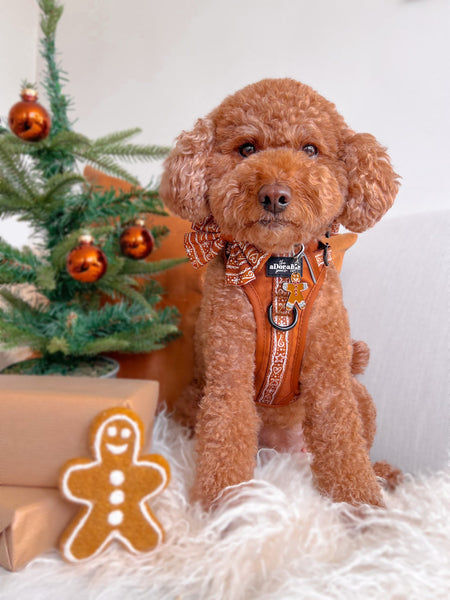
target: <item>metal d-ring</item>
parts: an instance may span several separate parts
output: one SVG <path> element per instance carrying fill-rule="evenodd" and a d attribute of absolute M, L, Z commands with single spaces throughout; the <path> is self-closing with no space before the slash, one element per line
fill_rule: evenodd
<path fill-rule="evenodd" d="M 298 319 L 298 311 L 295 305 L 293 308 L 293 320 L 291 324 L 286 326 L 282 326 L 277 324 L 273 319 L 273 314 L 272 303 L 268 308 L 268 319 L 271 325 L 277 330 L 286 332 L 292 329 L 297 325 Z"/>

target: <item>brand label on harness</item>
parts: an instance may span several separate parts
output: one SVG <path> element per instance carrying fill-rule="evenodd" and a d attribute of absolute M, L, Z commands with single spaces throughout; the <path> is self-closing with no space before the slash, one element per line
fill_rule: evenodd
<path fill-rule="evenodd" d="M 303 274 L 303 261 L 301 256 L 295 256 L 293 257 L 270 257 L 266 263 L 266 276 L 273 277 L 283 277 L 290 278 L 292 273 L 299 273 L 301 277 Z"/>

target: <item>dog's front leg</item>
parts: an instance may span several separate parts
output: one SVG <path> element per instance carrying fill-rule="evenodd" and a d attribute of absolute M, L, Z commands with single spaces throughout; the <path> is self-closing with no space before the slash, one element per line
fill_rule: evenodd
<path fill-rule="evenodd" d="M 337 501 L 342 501 L 357 505 L 362 503 L 383 506 L 381 491 L 370 462 L 362 419 L 352 383 L 351 366 L 352 349 L 347 314 L 343 304 L 340 283 L 336 272 L 330 268 L 315 305 L 311 317 L 301 375 L 301 396 L 305 409 L 304 433 L 308 448 L 314 458 L 311 465 L 316 483 L 321 492 Z"/>
<path fill-rule="evenodd" d="M 200 501 L 207 508 L 226 487 L 237 484 L 252 478 L 256 459 L 259 420 L 253 398 L 254 392 L 254 361 L 256 332 L 252 309 L 243 291 L 239 288 L 224 283 L 224 269 L 220 258 L 209 266 L 205 282 L 205 293 L 199 325 L 204 368 L 204 391 L 199 410 L 196 432 L 197 469 L 195 482 L 192 492 L 192 499 Z"/>

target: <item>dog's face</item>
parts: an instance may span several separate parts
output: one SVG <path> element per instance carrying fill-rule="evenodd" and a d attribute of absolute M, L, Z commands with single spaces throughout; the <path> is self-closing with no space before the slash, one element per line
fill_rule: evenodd
<path fill-rule="evenodd" d="M 247 88 L 226 100 L 212 115 L 215 128 L 215 141 L 207 163 L 208 202 L 215 219 L 224 235 L 233 237 L 238 241 L 250 242 L 263 251 L 272 253 L 288 251 L 297 243 L 306 243 L 323 235 L 336 216 L 342 211 L 347 180 L 344 166 L 340 158 L 342 154 L 342 132 L 346 127 L 332 105 L 308 88 L 283 81 L 276 85 L 266 82 Z"/>
<path fill-rule="evenodd" d="M 176 148 L 168 158 L 160 189 L 162 197 L 173 211 L 193 221 L 198 221 L 212 213 L 224 236 L 243 242 L 250 242 L 264 252 L 279 253 L 291 250 L 295 244 L 308 242 L 324 235 L 330 224 L 336 219 L 352 230 L 361 231 L 374 224 L 391 205 L 397 191 L 397 181 L 386 154 L 373 137 L 366 134 L 356 134 L 349 129 L 333 105 L 307 86 L 291 80 L 265 80 L 247 87 L 228 98 L 206 118 L 198 121 L 193 131 L 180 135 Z"/>

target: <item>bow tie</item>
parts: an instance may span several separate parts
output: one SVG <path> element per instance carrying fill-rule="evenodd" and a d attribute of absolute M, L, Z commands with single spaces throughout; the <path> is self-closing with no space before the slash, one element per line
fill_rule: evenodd
<path fill-rule="evenodd" d="M 201 268 L 226 248 L 225 256 L 226 282 L 233 285 L 244 285 L 256 278 L 255 274 L 264 264 L 270 255 L 259 250 L 253 244 L 228 241 L 222 237 L 220 230 L 211 214 L 202 221 L 192 225 L 192 232 L 185 234 L 185 249 L 194 268 Z"/>

